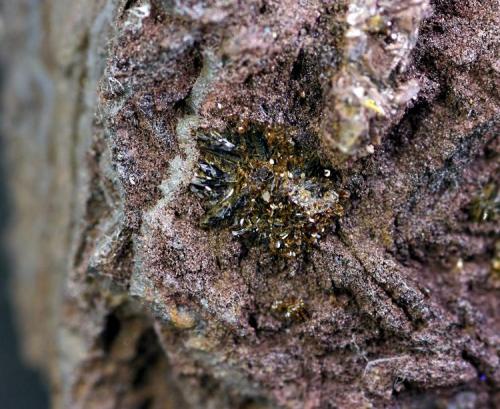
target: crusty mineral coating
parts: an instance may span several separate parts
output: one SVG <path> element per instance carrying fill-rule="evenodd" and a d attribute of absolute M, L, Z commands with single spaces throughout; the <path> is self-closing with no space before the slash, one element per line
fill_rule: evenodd
<path fill-rule="evenodd" d="M 323 125 L 336 115 L 332 79 L 337 78 L 345 55 L 345 16 L 354 1 L 226 0 L 145 0 L 108 2 L 95 2 L 87 37 L 113 18 L 112 39 L 99 89 L 99 106 L 88 160 L 83 197 L 73 208 L 84 210 L 81 230 L 58 229 L 62 242 L 70 230 L 76 249 L 61 251 L 67 259 L 58 266 L 65 299 L 56 343 L 62 364 L 57 382 L 66 407 L 268 408 L 497 407 L 499 381 L 499 277 L 491 268 L 498 255 L 498 222 L 470 217 L 470 208 L 489 184 L 499 186 L 498 103 L 498 2 L 493 0 L 432 0 L 404 70 L 389 78 L 390 86 L 417 81 L 420 91 L 409 104 L 398 104 L 390 119 L 363 118 L 376 135 L 361 140 L 357 150 L 339 169 L 331 168 L 339 187 L 349 192 L 344 215 L 303 261 L 289 259 L 284 266 L 263 247 L 245 247 L 226 229 L 201 229 L 199 223 L 205 212 L 202 201 L 188 189 L 200 158 L 195 136 L 198 129 L 224 130 L 230 122 L 295 128 L 297 141 L 304 147 L 317 149 L 323 161 L 337 157 L 324 149 Z M 62 50 L 54 65 L 66 68 L 52 73 L 57 78 L 96 86 Z M 85 40 L 84 23 L 78 20 L 78 36 L 67 36 L 71 51 L 80 49 L 99 60 L 101 51 Z M 275 306 L 285 301 L 308 309 L 300 319 L 283 319 Z M 56 166 L 56 187 L 64 186 L 67 168 Z M 43 281 L 55 279 L 44 252 Z M 54 204 L 49 197 L 33 209 L 42 210 Z M 65 34 L 74 30 L 70 20 L 62 22 Z M 65 142 L 61 129 L 51 144 Z M 49 222 L 63 218 L 53 210 Z M 42 250 L 57 252 L 42 240 Z M 372 101 L 366 101 L 369 110 L 377 110 Z M 44 113 L 51 107 L 44 99 Z"/>
<path fill-rule="evenodd" d="M 344 19 L 344 29 L 342 42 L 343 56 L 340 68 L 332 76 L 331 85 L 326 94 L 326 104 L 325 117 L 322 123 L 321 139 L 322 145 L 333 164 L 339 165 L 351 157 L 361 157 L 373 152 L 373 146 L 370 142 L 379 144 L 382 133 L 392 124 L 396 122 L 402 111 L 418 94 L 420 87 L 416 79 L 411 79 L 404 83 L 399 80 L 400 74 L 406 68 L 409 56 L 416 42 L 421 21 L 428 12 L 429 5 L 427 0 L 404 2 L 388 0 L 353 0 L 348 2 L 347 10 Z"/>

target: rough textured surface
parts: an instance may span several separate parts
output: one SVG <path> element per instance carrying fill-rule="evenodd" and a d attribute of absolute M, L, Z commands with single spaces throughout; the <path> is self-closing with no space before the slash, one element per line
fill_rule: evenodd
<path fill-rule="evenodd" d="M 7 38 L 15 47 L 10 60 L 10 80 L 3 96 L 12 185 L 19 219 L 11 238 L 17 257 L 19 312 L 26 335 L 26 350 L 33 362 L 45 369 L 54 385 L 54 407 L 80 408 L 380 408 L 480 408 L 500 406 L 498 349 L 499 229 L 498 1 L 450 0 L 395 2 L 253 0 L 55 1 L 43 3 L 25 0 L 3 4 Z M 318 243 L 296 258 L 279 259 L 263 245 L 250 245 L 234 237 L 230 228 L 200 228 L 206 205 L 189 187 L 201 161 L 196 136 L 203 132 L 230 131 L 236 122 L 248 127 L 277 127 L 286 129 L 297 149 L 316 149 L 323 169 L 328 169 L 338 191 L 346 191 L 343 217 L 333 219 Z"/>

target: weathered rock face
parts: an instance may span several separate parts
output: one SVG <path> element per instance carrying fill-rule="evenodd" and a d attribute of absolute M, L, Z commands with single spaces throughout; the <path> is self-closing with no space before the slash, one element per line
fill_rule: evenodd
<path fill-rule="evenodd" d="M 10 75 L 4 98 L 9 161 L 18 219 L 11 237 L 17 260 L 19 311 L 26 335 L 26 350 L 32 361 L 45 368 L 55 386 L 54 406 L 77 408 L 240 408 L 485 407 L 498 405 L 498 290 L 499 286 L 498 109 L 498 3 L 494 1 L 331 1 L 245 0 L 57 1 L 42 4 L 26 0 L 4 5 L 6 34 L 15 50 L 6 56 Z M 272 136 L 279 129 L 280 143 Z"/>

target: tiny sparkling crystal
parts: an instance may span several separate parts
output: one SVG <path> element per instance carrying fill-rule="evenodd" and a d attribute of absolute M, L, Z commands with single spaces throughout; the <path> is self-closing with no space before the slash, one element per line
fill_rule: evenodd
<path fill-rule="evenodd" d="M 293 258 L 307 251 L 310 246 L 316 244 L 322 232 L 338 217 L 344 213 L 331 176 L 333 171 L 322 166 L 314 152 L 301 149 L 284 129 L 236 126 L 234 132 L 229 131 L 222 135 L 215 131 L 198 132 L 198 145 L 201 154 L 197 173 L 191 183 L 191 190 L 204 200 L 206 212 L 200 223 L 204 228 L 221 227 L 230 228 L 233 236 L 239 238 L 249 245 L 263 245 L 273 254 Z"/>

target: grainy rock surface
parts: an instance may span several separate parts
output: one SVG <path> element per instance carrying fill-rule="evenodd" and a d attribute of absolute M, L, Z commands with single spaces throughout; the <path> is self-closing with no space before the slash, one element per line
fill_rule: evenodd
<path fill-rule="evenodd" d="M 19 321 L 24 328 L 27 356 L 47 373 L 54 386 L 54 408 L 483 408 L 500 406 L 498 295 L 500 275 L 498 102 L 499 4 L 493 0 L 379 1 L 276 0 L 26 1 L 3 3 L 4 36 L 12 51 L 3 54 L 9 77 L 3 96 L 11 185 L 17 212 L 11 243 L 16 256 Z M 240 128 L 285 128 L 299 156 L 302 149 L 314 149 L 324 170 L 344 196 L 344 216 L 334 218 L 317 243 L 297 258 L 279 258 L 264 246 L 237 239 L 229 226 L 200 227 L 200 220 L 210 205 L 192 192 L 190 185 L 202 159 L 197 138 L 205 132 L 235 133 Z"/>

